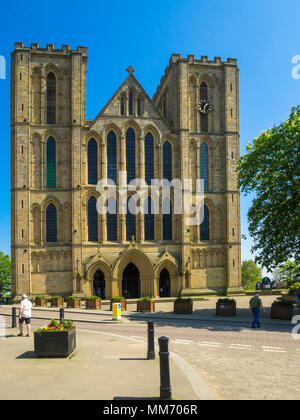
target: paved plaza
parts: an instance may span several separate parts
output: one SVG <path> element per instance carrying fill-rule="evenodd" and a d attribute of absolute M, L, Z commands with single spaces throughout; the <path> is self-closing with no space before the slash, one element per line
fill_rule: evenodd
<path fill-rule="evenodd" d="M 11 305 L 0 306 L 0 314 L 5 316 L 8 337 L 0 342 L 1 369 L 3 382 L 0 386 L 4 393 L 0 398 L 43 398 L 58 399 L 79 398 L 93 399 L 134 398 L 154 398 L 159 396 L 159 371 L 158 358 L 154 361 L 145 360 L 146 355 L 147 321 L 152 318 L 155 323 L 155 338 L 162 336 L 169 337 L 171 356 L 171 380 L 174 399 L 299 399 L 300 389 L 299 370 L 300 340 L 294 340 L 291 334 L 294 325 L 289 321 L 270 319 L 270 305 L 276 297 L 266 296 L 262 299 L 267 311 L 262 317 L 262 326 L 260 330 L 250 328 L 251 317 L 248 308 L 249 297 L 237 297 L 238 312 L 236 319 L 215 317 L 215 303 L 217 298 L 213 297 L 194 302 L 194 313 L 190 315 L 176 315 L 172 313 L 173 302 L 157 302 L 155 314 L 141 314 L 136 312 L 136 305 L 129 302 L 128 311 L 123 313 L 122 322 L 114 322 L 109 307 L 105 302 L 102 310 L 91 311 L 83 308 L 79 310 L 65 309 L 66 318 L 75 320 L 77 331 L 77 349 L 70 359 L 36 359 L 33 353 L 33 339 L 15 337 L 18 329 L 11 329 Z M 59 309 L 43 308 L 33 308 L 33 330 L 53 317 L 58 317 Z M 30 383 L 26 390 L 19 391 L 17 384 L 25 378 L 30 371 Z"/>

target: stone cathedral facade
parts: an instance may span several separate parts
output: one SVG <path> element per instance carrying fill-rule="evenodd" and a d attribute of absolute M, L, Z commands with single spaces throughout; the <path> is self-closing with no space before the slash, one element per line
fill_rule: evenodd
<path fill-rule="evenodd" d="M 92 296 L 96 294 L 104 298 L 122 295 L 132 299 L 141 296 L 161 297 L 212 293 L 235 293 L 241 291 L 240 223 L 240 197 L 237 182 L 236 166 L 239 155 L 239 87 L 237 61 L 231 58 L 224 62 L 219 57 L 210 62 L 206 56 L 196 59 L 193 55 L 183 58 L 178 54 L 173 54 L 153 98 L 149 97 L 134 75 L 134 69 L 130 66 L 125 80 L 94 119 L 86 119 L 86 94 L 87 48 L 80 47 L 72 51 L 67 44 L 58 49 L 50 43 L 43 49 L 37 43 L 27 47 L 22 43 L 15 43 L 11 68 L 11 225 L 13 294 L 16 300 L 24 292 L 32 297 L 39 294 Z M 95 189 L 98 179 L 110 178 L 117 182 L 119 171 L 127 171 L 127 182 L 134 178 L 144 179 L 148 184 L 153 179 L 192 179 L 193 192 L 197 179 L 203 179 L 205 188 L 204 220 L 200 226 L 188 226 L 186 214 L 175 214 L 171 195 L 168 214 L 162 214 L 162 203 L 160 198 L 158 214 L 106 214 L 98 214 L 95 204 L 101 193 Z M 119 202 L 117 198 L 113 204 L 118 211 Z"/>

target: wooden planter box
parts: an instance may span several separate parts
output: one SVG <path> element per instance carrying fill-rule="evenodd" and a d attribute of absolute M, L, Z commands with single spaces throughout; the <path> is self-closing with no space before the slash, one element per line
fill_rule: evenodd
<path fill-rule="evenodd" d="M 294 303 L 296 303 L 296 295 L 285 294 L 281 294 L 281 296 L 282 300 Z"/>
<path fill-rule="evenodd" d="M 216 316 L 232 317 L 236 316 L 236 303 L 218 303 L 217 301 L 216 308 Z"/>
<path fill-rule="evenodd" d="M 80 308 L 81 306 L 81 299 L 79 298 L 77 299 L 67 299 L 67 307 L 70 308 Z"/>
<path fill-rule="evenodd" d="M 47 332 L 38 333 L 34 332 L 34 351 L 37 357 L 66 357 L 73 352 L 76 346 L 76 331 L 75 327 L 74 327 L 67 331 Z"/>
<path fill-rule="evenodd" d="M 280 305 L 272 304 L 271 309 L 271 318 L 275 319 L 279 319 L 290 320 L 293 318 L 293 306 L 284 305 Z"/>
<path fill-rule="evenodd" d="M 193 312 L 193 301 L 189 302 L 180 302 L 174 301 L 174 313 L 183 314 L 189 314 Z"/>
<path fill-rule="evenodd" d="M 138 299 L 137 304 L 137 311 L 140 312 L 155 312 L 155 302 L 153 301 L 139 301 Z"/>
<path fill-rule="evenodd" d="M 113 308 L 113 304 L 116 303 L 121 303 L 121 310 L 127 310 L 127 300 L 123 300 L 121 301 L 110 301 L 110 309 L 112 312 Z"/>
<path fill-rule="evenodd" d="M 64 298 L 52 298 L 51 301 L 51 307 L 64 307 Z"/>
<path fill-rule="evenodd" d="M 96 299 L 98 300 L 86 300 L 86 309 L 101 309 L 101 299 Z"/>
<path fill-rule="evenodd" d="M 35 300 L 36 306 L 47 307 L 48 302 L 48 298 L 36 298 Z"/>

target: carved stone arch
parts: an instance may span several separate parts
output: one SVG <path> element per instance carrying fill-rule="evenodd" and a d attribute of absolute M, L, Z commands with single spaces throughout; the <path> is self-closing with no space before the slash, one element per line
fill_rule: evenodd
<path fill-rule="evenodd" d="M 56 143 L 60 140 L 59 139 L 58 133 L 55 129 L 51 128 L 47 128 L 47 129 L 44 133 L 42 140 L 46 145 L 46 143 L 49 137 L 53 137 Z"/>
<path fill-rule="evenodd" d="M 49 63 L 43 67 L 42 73 L 45 78 L 47 78 L 47 75 L 52 72 L 55 76 L 57 79 L 59 76 L 59 69 L 56 65 L 52 63 Z"/>
<path fill-rule="evenodd" d="M 57 242 L 61 242 L 62 240 L 62 206 L 59 200 L 54 196 L 49 196 L 42 202 L 41 207 L 42 231 L 42 240 L 45 244 L 46 242 L 46 210 L 50 204 L 52 204 L 56 207 L 57 215 Z"/>
<path fill-rule="evenodd" d="M 100 133 L 94 130 L 91 130 L 87 132 L 83 138 L 82 146 L 86 148 L 90 140 L 91 139 L 93 138 L 97 143 L 97 144 L 100 149 L 102 141 Z"/>
<path fill-rule="evenodd" d="M 211 75 L 207 74 L 209 73 L 204 73 L 199 76 L 199 78 L 198 83 L 200 87 L 203 82 L 207 84 L 208 89 L 210 89 L 212 86 L 211 87 L 212 81 Z"/>
<path fill-rule="evenodd" d="M 117 141 L 118 142 L 122 135 L 122 131 L 119 126 L 116 123 L 112 122 L 107 123 L 102 130 L 101 134 L 102 134 L 103 143 L 106 144 L 107 142 L 107 137 L 111 130 L 112 131 L 115 133 Z"/>
<path fill-rule="evenodd" d="M 141 137 L 142 131 L 140 127 L 134 119 L 128 119 L 123 125 L 121 129 L 122 134 L 126 139 L 126 133 L 129 128 L 131 128 L 134 130 L 136 137 L 136 141 Z"/>
<path fill-rule="evenodd" d="M 161 272 L 165 269 L 168 271 L 170 278 L 170 282 L 171 282 L 170 286 L 171 290 L 170 289 L 171 296 L 173 296 L 177 295 L 181 287 L 180 288 L 179 281 L 179 272 L 178 268 L 177 263 L 174 257 L 167 252 L 165 252 L 158 263 L 155 267 L 155 273 L 156 285 L 159 295 L 159 284 L 160 276 Z"/>
<path fill-rule="evenodd" d="M 192 74 L 189 79 L 189 82 L 192 84 L 193 88 L 196 88 L 198 84 L 198 78 L 196 74 Z"/>
<path fill-rule="evenodd" d="M 153 296 L 155 292 L 154 289 L 154 278 L 153 267 L 151 262 L 147 255 L 141 251 L 135 248 L 130 248 L 121 254 L 115 263 L 112 270 L 113 278 L 117 279 L 118 285 L 118 289 L 122 292 L 122 285 L 123 273 L 126 267 L 131 263 L 135 265 L 139 272 L 140 277 L 141 291 L 141 296 Z"/>
<path fill-rule="evenodd" d="M 95 258 L 93 258 L 93 262 L 88 267 L 85 272 L 84 276 L 86 280 L 86 284 L 84 286 L 86 292 L 89 297 L 93 294 L 93 287 L 94 277 L 97 271 L 99 270 L 103 273 L 104 277 L 105 285 L 106 298 L 113 297 L 113 293 L 112 292 L 113 288 L 112 275 L 111 267 L 103 260 L 95 261 Z"/>
<path fill-rule="evenodd" d="M 158 128 L 153 124 L 147 124 L 142 130 L 142 139 L 145 139 L 145 137 L 149 132 L 152 134 L 154 141 L 154 145 L 160 144 L 161 134 Z"/>

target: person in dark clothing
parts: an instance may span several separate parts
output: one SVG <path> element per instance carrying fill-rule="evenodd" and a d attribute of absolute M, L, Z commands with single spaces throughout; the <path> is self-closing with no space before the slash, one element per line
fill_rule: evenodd
<path fill-rule="evenodd" d="M 264 308 L 261 300 L 259 296 L 260 296 L 259 293 L 256 293 L 251 299 L 249 303 L 249 309 L 251 313 L 252 311 L 253 317 L 252 328 L 255 328 L 257 324 L 257 328 L 260 328 L 260 314 L 262 309 L 265 313 L 266 312 Z"/>

